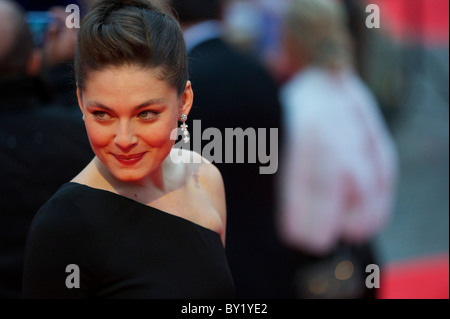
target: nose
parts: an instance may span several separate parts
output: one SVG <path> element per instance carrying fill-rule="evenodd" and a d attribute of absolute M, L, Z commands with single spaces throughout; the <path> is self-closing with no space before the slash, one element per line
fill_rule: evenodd
<path fill-rule="evenodd" d="M 138 141 L 138 138 L 132 123 L 128 121 L 120 121 L 118 125 L 118 126 L 114 140 L 114 142 L 123 152 L 127 152 L 137 145 Z"/>

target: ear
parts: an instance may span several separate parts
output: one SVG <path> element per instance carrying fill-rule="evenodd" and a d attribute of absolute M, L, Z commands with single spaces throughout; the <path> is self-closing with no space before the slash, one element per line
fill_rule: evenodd
<path fill-rule="evenodd" d="M 188 81 L 186 85 L 185 89 L 181 97 L 181 100 L 179 110 L 179 117 L 183 114 L 187 115 L 188 116 L 192 107 L 194 98 L 194 94 L 192 89 L 192 85 L 190 81 Z"/>
<path fill-rule="evenodd" d="M 83 114 L 84 114 L 84 110 L 82 100 L 82 94 L 80 89 L 77 83 L 77 95 L 78 105 L 82 113 Z"/>

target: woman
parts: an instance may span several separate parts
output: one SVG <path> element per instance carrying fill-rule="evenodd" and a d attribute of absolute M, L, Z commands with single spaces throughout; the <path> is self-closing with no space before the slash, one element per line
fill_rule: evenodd
<path fill-rule="evenodd" d="M 286 55 L 294 73 L 281 90 L 281 100 L 285 116 L 286 137 L 290 144 L 286 150 L 280 190 L 279 226 L 283 239 L 293 250 L 294 260 L 297 271 L 296 283 L 299 298 L 374 298 L 376 289 L 369 289 L 365 282 L 367 265 L 378 263 L 374 253 L 372 240 L 385 226 L 391 214 L 394 201 L 397 170 L 397 153 L 395 144 L 380 112 L 379 107 L 372 93 L 354 70 L 352 46 L 342 3 L 332 0 L 294 0 L 285 13 L 283 35 Z M 327 283 L 320 287 L 316 282 Z M 346 267 L 352 271 L 341 271 Z"/>
<path fill-rule="evenodd" d="M 79 31 L 75 63 L 78 100 L 92 148 L 96 156 L 88 166 L 70 182 L 62 186 L 54 196 L 41 208 L 32 224 L 28 239 L 24 275 L 24 298 L 39 298 L 229 298 L 234 296 L 233 283 L 224 252 L 226 216 L 224 188 L 221 175 L 213 165 L 202 159 L 201 164 L 188 164 L 199 154 L 173 149 L 174 141 L 170 137 L 179 120 L 183 122 L 182 129 L 187 132 L 185 122 L 193 102 L 193 91 L 188 78 L 186 50 L 181 29 L 173 17 L 143 0 L 117 1 L 107 0 L 97 2 L 86 16 Z"/>

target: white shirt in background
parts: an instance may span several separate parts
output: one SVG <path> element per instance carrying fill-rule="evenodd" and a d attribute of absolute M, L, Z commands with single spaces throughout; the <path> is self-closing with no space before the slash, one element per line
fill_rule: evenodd
<path fill-rule="evenodd" d="M 288 244 L 308 252 L 319 255 L 329 252 L 340 239 L 354 244 L 366 241 L 382 230 L 390 215 L 393 205 L 397 174 L 397 155 L 396 148 L 374 98 L 360 78 L 351 69 L 337 74 L 318 67 L 311 67 L 293 77 L 282 89 L 281 96 L 285 120 L 287 142 L 280 188 L 280 230 L 282 236 Z"/>

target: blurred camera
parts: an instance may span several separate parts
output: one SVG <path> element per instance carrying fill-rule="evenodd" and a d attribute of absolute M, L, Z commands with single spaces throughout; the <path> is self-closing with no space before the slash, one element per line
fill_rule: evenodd
<path fill-rule="evenodd" d="M 47 31 L 50 25 L 55 22 L 55 17 L 51 12 L 45 11 L 28 11 L 26 15 L 27 22 L 29 26 L 33 37 L 34 43 L 37 47 L 42 47 L 45 42 Z"/>

